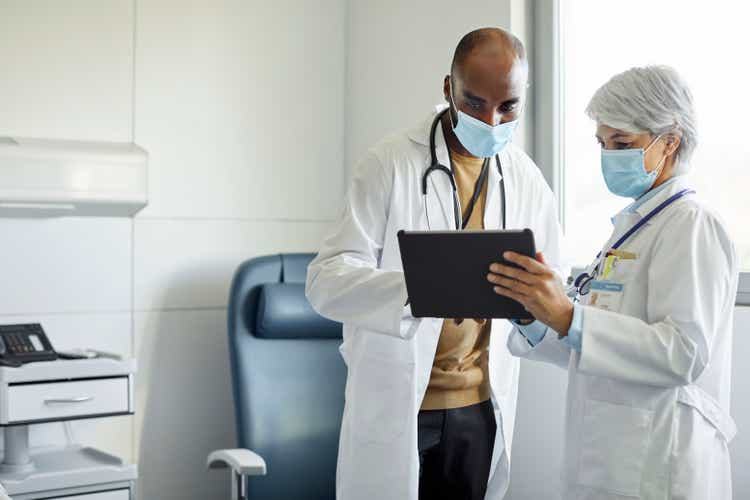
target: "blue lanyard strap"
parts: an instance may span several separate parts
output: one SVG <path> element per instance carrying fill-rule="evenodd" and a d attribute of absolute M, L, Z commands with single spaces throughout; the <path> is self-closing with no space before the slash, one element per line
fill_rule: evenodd
<path fill-rule="evenodd" d="M 631 236 L 647 223 L 651 219 L 672 203 L 689 194 L 693 194 L 696 192 L 690 188 L 686 188 L 673 195 L 653 209 L 613 244 L 612 249 L 617 249 Z M 584 287 L 588 286 L 598 273 L 599 267 L 601 264 L 601 258 L 602 252 L 600 251 L 596 257 L 592 275 L 585 271 L 575 279 L 573 286 L 576 291 L 574 301 L 577 301 L 578 295 L 585 295 L 588 291 L 583 291 Z"/>
<path fill-rule="evenodd" d="M 687 188 L 676 193 L 660 204 L 647 214 L 612 245 L 611 249 L 617 249 L 631 236 L 647 223 L 651 219 L 671 204 L 681 198 L 689 194 L 694 194 L 695 192 L 693 189 Z M 598 253 L 597 258 L 601 257 L 601 252 Z"/>

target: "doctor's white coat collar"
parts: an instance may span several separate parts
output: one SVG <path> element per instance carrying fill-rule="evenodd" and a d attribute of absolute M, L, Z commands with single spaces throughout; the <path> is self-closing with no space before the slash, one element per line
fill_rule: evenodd
<path fill-rule="evenodd" d="M 690 183 L 685 175 L 679 175 L 669 180 L 666 186 L 652 197 L 634 208 L 632 208 L 634 204 L 630 204 L 611 218 L 613 225 L 621 216 L 629 214 L 637 214 L 639 218 L 643 218 L 650 212 L 660 204 L 666 200 L 671 196 L 684 189 L 690 187 Z"/>

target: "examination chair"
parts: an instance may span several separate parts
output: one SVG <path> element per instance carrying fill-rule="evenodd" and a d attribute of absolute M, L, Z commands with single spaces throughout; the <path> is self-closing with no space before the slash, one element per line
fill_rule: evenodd
<path fill-rule="evenodd" d="M 235 273 L 229 298 L 228 317 L 229 351 L 239 449 L 214 451 L 208 458 L 208 468 L 231 467 L 232 498 L 247 500 L 334 500 L 336 463 L 341 419 L 343 410 L 346 369 L 338 350 L 341 340 L 341 324 L 323 318 L 312 309 L 304 294 L 306 268 L 314 254 L 283 254 L 256 258 L 243 263 Z M 247 476 L 258 476 L 249 481 Z"/>

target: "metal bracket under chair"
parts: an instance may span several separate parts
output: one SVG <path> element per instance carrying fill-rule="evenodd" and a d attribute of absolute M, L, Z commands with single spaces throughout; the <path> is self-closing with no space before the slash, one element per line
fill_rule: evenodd
<path fill-rule="evenodd" d="M 208 457 L 207 464 L 208 469 L 232 468 L 231 481 L 232 499 L 247 500 L 246 482 L 245 478 L 248 476 L 260 476 L 265 475 L 267 471 L 264 459 L 259 455 L 247 449 L 225 449 L 213 451 Z"/>

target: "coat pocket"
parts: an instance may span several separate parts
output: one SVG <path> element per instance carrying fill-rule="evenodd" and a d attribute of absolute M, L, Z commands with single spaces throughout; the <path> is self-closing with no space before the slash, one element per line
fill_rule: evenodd
<path fill-rule="evenodd" d="M 353 422 L 352 429 L 357 440 L 364 443 L 389 444 L 402 435 L 411 422 L 408 417 L 413 411 L 414 381 L 414 365 L 372 356 L 363 356 L 357 364 L 351 396 L 353 400 Z"/>
<path fill-rule="evenodd" d="M 650 410 L 615 404 L 594 400 L 587 400 L 586 404 L 581 432 L 581 444 L 578 475 L 579 484 L 626 496 L 639 497 L 641 481 L 645 459 L 650 442 L 651 428 L 654 412 Z"/>

